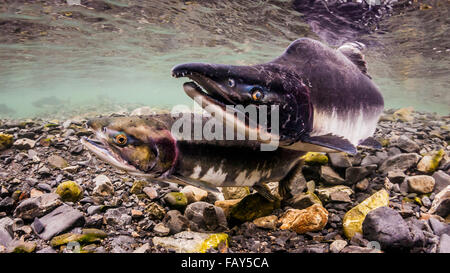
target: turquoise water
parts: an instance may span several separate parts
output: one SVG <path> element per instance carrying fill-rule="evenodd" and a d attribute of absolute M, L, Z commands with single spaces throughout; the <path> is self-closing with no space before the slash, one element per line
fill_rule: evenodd
<path fill-rule="evenodd" d="M 88 112 L 121 111 L 144 105 L 162 108 L 169 108 L 177 104 L 193 105 L 191 101 L 184 93 L 181 86 L 185 80 L 171 78 L 170 69 L 178 63 L 195 61 L 249 65 L 268 61 L 277 56 L 295 39 L 306 36 L 321 39 L 292 7 L 291 1 L 141 1 L 134 0 L 112 1 L 81 1 L 82 5 L 68 5 L 66 1 L 7 1 L 0 5 L 0 117 L 26 118 L 31 117 L 68 117 Z M 395 15 L 383 21 L 378 32 L 361 36 L 360 40 L 368 41 L 369 45 L 365 53 L 369 72 L 384 94 L 387 109 L 409 106 L 419 110 L 450 114 L 450 58 L 449 19 L 450 1 L 431 1 L 434 7 Z"/>

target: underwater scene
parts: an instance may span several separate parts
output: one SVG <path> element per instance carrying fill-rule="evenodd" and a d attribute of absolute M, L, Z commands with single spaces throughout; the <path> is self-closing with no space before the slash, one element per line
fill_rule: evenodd
<path fill-rule="evenodd" d="M 450 0 L 236 0 L 224 1 L 188 0 L 145 1 L 137 0 L 1 0 L 0 9 L 0 253 L 386 253 L 450 253 Z M 173 268 L 198 268 L 199 264 L 179 260 Z M 263 260 L 251 260 L 252 267 L 274 267 Z"/>

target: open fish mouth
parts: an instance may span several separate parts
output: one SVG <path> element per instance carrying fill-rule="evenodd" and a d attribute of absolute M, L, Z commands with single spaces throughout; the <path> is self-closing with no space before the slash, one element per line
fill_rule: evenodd
<path fill-rule="evenodd" d="M 233 101 L 221 85 L 212 80 L 208 77 L 196 72 L 182 71 L 177 70 L 172 72 L 172 76 L 177 78 L 182 77 L 187 77 L 193 81 L 183 83 L 183 88 L 186 94 L 200 105 L 205 110 L 214 116 L 216 119 L 221 120 L 228 126 L 233 126 L 235 133 L 245 134 L 246 139 L 254 137 L 256 138 L 252 140 L 257 140 L 263 143 L 267 143 L 275 139 L 279 139 L 279 136 L 268 133 L 266 128 L 257 124 L 257 118 L 251 119 L 248 112 L 243 112 L 234 106 L 239 105 L 240 104 Z M 259 106 L 253 104 L 250 106 L 255 106 L 259 112 Z M 241 105 L 245 107 L 249 105 Z"/>
<path fill-rule="evenodd" d="M 117 168 L 125 171 L 132 174 L 136 174 L 140 172 L 138 169 L 131 165 L 125 160 L 112 150 L 111 146 L 107 142 L 103 137 L 99 137 L 98 134 L 95 134 L 95 138 L 90 138 L 84 137 L 80 140 L 84 147 L 86 147 L 89 151 L 93 153 L 102 160 L 112 165 Z"/>
<path fill-rule="evenodd" d="M 237 103 L 231 99 L 221 85 L 216 82 L 212 80 L 207 76 L 201 74 L 197 72 L 192 72 L 185 70 L 176 70 L 178 71 L 173 71 L 172 76 L 178 78 L 183 77 L 187 77 L 194 81 L 185 83 L 193 87 L 191 89 L 184 88 L 187 95 L 193 99 L 198 96 L 203 98 L 223 107 L 227 104 L 231 105 L 235 105 Z"/>

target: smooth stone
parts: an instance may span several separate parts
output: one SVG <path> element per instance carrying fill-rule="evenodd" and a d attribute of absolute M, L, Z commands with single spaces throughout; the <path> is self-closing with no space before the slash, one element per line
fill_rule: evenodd
<path fill-rule="evenodd" d="M 65 159 L 60 156 L 56 155 L 51 155 L 47 160 L 50 165 L 55 168 L 59 169 L 63 169 L 69 166 L 69 165 Z"/>
<path fill-rule="evenodd" d="M 439 151 L 435 151 L 430 154 L 424 156 L 419 162 L 416 169 L 424 173 L 432 173 L 439 167 L 439 163 L 440 163 L 445 154 L 444 150 L 440 149 Z"/>
<path fill-rule="evenodd" d="M 397 170 L 401 171 L 405 171 L 410 168 L 417 164 L 420 158 L 419 154 L 413 153 L 401 153 L 403 154 L 399 154 L 391 156 L 384 161 L 379 168 L 379 171 L 385 173 L 385 174 L 391 171 Z"/>
<path fill-rule="evenodd" d="M 145 253 L 151 249 L 150 244 L 148 243 L 146 243 L 144 244 L 138 248 L 133 251 L 133 253 Z"/>
<path fill-rule="evenodd" d="M 412 192 L 424 194 L 432 192 L 434 188 L 435 182 L 433 177 L 425 175 L 417 175 L 415 176 L 410 176 L 406 178 L 409 188 Z"/>
<path fill-rule="evenodd" d="M 369 155 L 365 157 L 364 157 L 362 161 L 361 162 L 361 166 L 374 165 L 374 164 L 377 165 L 382 161 L 382 159 L 376 156 Z"/>
<path fill-rule="evenodd" d="M 398 212 L 391 208 L 384 206 L 370 211 L 366 216 L 362 224 L 363 234 L 365 238 L 371 241 L 376 241 L 381 244 L 382 249 L 409 248 L 413 246 L 413 241 L 410 235 L 409 227 Z"/>
<path fill-rule="evenodd" d="M 45 228 L 42 232 L 38 234 L 43 240 L 48 240 L 70 228 L 78 226 L 82 226 L 85 222 L 83 214 L 79 211 L 67 205 L 63 204 L 48 214 L 38 219 L 40 223 Z M 34 227 L 35 223 L 33 223 L 32 226 L 36 233 L 37 228 Z"/>
<path fill-rule="evenodd" d="M 164 197 L 164 200 L 167 204 L 170 207 L 174 209 L 183 210 L 184 210 L 188 203 L 186 196 L 183 193 L 179 192 L 169 192 L 171 193 L 167 193 Z"/>
<path fill-rule="evenodd" d="M 187 207 L 184 214 L 186 218 L 196 224 L 198 231 L 223 231 L 227 229 L 227 222 L 226 217 L 222 209 L 211 204 L 205 202 L 196 202 L 189 205 Z"/>
<path fill-rule="evenodd" d="M 186 197 L 188 201 L 189 204 L 192 203 L 205 200 L 207 198 L 208 194 L 208 192 L 202 189 L 193 186 L 187 185 L 189 186 L 185 186 L 181 191 Z"/>
<path fill-rule="evenodd" d="M 188 219 L 177 210 L 171 210 L 166 213 L 166 214 L 163 220 L 164 226 L 168 227 L 170 231 L 169 235 L 170 234 L 175 234 L 188 229 L 190 228 L 190 224 Z"/>

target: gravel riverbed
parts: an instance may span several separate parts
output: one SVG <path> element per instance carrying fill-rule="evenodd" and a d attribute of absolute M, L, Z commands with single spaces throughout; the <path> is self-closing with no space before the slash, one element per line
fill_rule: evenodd
<path fill-rule="evenodd" d="M 64 120 L 0 120 L 0 252 L 145 252 L 149 253 L 160 252 L 289 252 L 308 253 L 393 252 L 450 253 L 450 149 L 448 145 L 450 138 L 450 117 L 413 111 L 408 108 L 385 111 L 378 125 L 375 137 L 383 145 L 383 149 L 358 148 L 358 155 L 310 153 L 306 155 L 303 170 L 304 179 L 298 182 L 292 198 L 278 202 L 269 202 L 249 188 L 223 188 L 221 194 L 212 194 L 193 187 L 147 181 L 128 175 L 97 159 L 84 149 L 80 142 L 81 137 L 91 135 L 85 126 L 86 119 L 81 117 Z M 278 185 L 270 182 L 268 187 L 275 193 Z"/>

